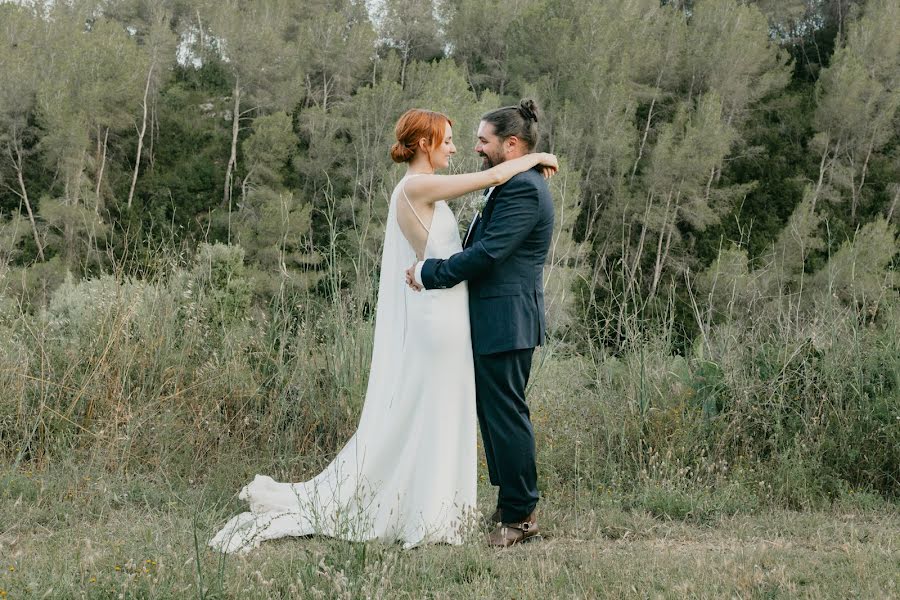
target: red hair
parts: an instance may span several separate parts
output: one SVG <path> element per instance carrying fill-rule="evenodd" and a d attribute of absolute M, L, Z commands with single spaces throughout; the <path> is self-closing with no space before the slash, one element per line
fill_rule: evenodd
<path fill-rule="evenodd" d="M 431 163 L 431 152 L 439 147 L 442 142 L 448 125 L 452 126 L 452 121 L 445 115 L 441 113 L 422 109 L 410 109 L 401 116 L 395 127 L 395 135 L 397 140 L 391 148 L 391 157 L 394 162 L 402 163 L 410 161 L 413 157 L 419 141 L 424 138 L 430 145 L 428 152 L 429 163 Z"/>

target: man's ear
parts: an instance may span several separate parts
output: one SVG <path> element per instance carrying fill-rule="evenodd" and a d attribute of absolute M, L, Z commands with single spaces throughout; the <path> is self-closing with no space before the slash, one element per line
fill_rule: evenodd
<path fill-rule="evenodd" d="M 514 150 L 521 146 L 521 140 L 517 136 L 513 135 L 505 139 L 504 142 L 507 151 Z"/>

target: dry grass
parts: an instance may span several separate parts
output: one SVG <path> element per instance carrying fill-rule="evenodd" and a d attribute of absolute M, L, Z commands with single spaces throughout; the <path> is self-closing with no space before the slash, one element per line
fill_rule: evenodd
<path fill-rule="evenodd" d="M 541 522 L 548 535 L 543 542 L 500 552 L 486 548 L 476 536 L 462 547 L 435 546 L 405 552 L 392 544 L 356 544 L 317 538 L 271 542 L 245 557 L 222 557 L 201 547 L 206 538 L 237 507 L 214 481 L 175 484 L 162 476 L 133 477 L 85 474 L 85 468 L 60 468 L 38 474 L 6 473 L 0 515 L 0 598 L 513 598 L 649 598 L 900 597 L 900 515 L 893 506 L 882 505 L 876 510 L 838 504 L 829 511 L 801 513 L 768 509 L 751 515 L 719 516 L 704 524 L 655 518 L 642 509 L 622 509 L 623 499 L 609 496 L 548 497 L 542 505 Z M 483 509 L 490 507 L 489 490 L 481 489 Z"/>
<path fill-rule="evenodd" d="M 405 553 L 392 544 L 354 544 L 317 538 L 269 543 L 247 557 L 222 557 L 205 549 L 207 537 L 242 508 L 234 493 L 258 471 L 286 480 L 302 480 L 317 472 L 352 433 L 361 406 L 371 348 L 371 322 L 364 302 L 370 295 L 335 282 L 329 294 L 279 298 L 267 308 L 251 304 L 239 248 L 207 247 L 192 268 L 178 268 L 164 281 L 137 284 L 108 278 L 65 285 L 43 313 L 30 314 L 7 302 L 0 307 L 0 499 L 0 600 L 11 598 L 647 598 L 900 597 L 900 518 L 897 502 L 900 428 L 900 306 L 884 306 L 877 324 L 844 309 L 828 319 L 797 315 L 792 329 L 775 327 L 784 314 L 775 310 L 749 323 L 725 322 L 687 354 L 675 352 L 670 330 L 635 328 L 620 351 L 554 340 L 536 356 L 529 396 L 537 436 L 544 543 L 498 552 L 486 548 L 476 534 L 462 547 L 428 547 Z M 488 512 L 494 494 L 482 483 L 480 506 Z"/>

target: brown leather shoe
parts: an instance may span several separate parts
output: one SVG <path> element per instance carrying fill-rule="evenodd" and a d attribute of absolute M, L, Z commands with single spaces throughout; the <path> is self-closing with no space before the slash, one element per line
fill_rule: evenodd
<path fill-rule="evenodd" d="M 482 518 L 481 525 L 482 528 L 488 530 L 492 530 L 495 526 L 501 522 L 502 518 L 501 514 L 501 509 L 497 508 L 490 516 Z"/>
<path fill-rule="evenodd" d="M 489 546 L 505 548 L 520 543 L 525 543 L 540 540 L 541 538 L 534 514 L 534 512 L 522 521 L 511 523 L 499 523 L 495 529 L 487 536 L 487 542 Z"/>

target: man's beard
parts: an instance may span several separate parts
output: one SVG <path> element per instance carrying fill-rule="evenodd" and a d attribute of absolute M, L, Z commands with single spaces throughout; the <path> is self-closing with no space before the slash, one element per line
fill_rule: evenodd
<path fill-rule="evenodd" d="M 481 153 L 483 160 L 482 169 L 486 170 L 495 166 L 503 162 L 503 157 L 491 156 L 487 154 Z"/>

